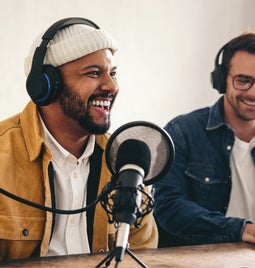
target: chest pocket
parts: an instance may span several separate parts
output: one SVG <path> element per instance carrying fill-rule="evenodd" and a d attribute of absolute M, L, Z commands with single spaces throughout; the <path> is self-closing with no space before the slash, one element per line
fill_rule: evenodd
<path fill-rule="evenodd" d="M 35 217 L 31 216 L 32 217 L 12 216 L 0 215 L 0 238 L 2 239 L 13 240 L 41 240 L 43 235 L 44 226 L 45 218 L 44 216 L 39 217 Z"/>
<path fill-rule="evenodd" d="M 12 215 L 0 215 L 0 261 L 8 259 L 23 259 L 31 257 L 33 253 L 38 246 L 43 235 L 43 233 L 45 218 L 40 216 L 31 216 L 31 217 Z"/>
<path fill-rule="evenodd" d="M 188 182 L 188 186 L 190 197 L 193 201 L 206 208 L 212 210 L 218 210 L 222 211 L 229 197 L 230 187 L 229 168 L 221 165 L 214 165 L 198 164 L 190 163 L 185 172 Z"/>

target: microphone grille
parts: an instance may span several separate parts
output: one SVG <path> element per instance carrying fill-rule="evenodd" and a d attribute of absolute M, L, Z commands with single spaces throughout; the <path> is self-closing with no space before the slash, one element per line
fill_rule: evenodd
<path fill-rule="evenodd" d="M 150 150 L 148 146 L 145 142 L 139 140 L 133 139 L 128 139 L 123 142 L 119 147 L 116 158 L 116 169 L 118 173 L 120 169 L 120 168 L 127 164 L 132 164 L 136 165 L 140 167 L 144 170 L 145 174 L 145 178 L 146 177 L 149 171 L 150 167 L 151 157 Z"/>

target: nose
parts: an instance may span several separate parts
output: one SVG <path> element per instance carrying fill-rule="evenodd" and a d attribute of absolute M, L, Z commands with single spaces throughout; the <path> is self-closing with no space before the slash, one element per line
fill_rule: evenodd
<path fill-rule="evenodd" d="M 104 91 L 109 91 L 114 94 L 116 94 L 119 90 L 118 82 L 117 82 L 116 78 L 112 76 L 109 74 L 108 74 L 104 76 L 102 81 L 100 89 Z"/>

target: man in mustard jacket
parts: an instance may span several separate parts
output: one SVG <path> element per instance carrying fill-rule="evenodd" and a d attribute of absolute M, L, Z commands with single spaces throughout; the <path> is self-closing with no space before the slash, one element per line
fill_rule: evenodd
<path fill-rule="evenodd" d="M 0 188 L 22 198 L 44 206 L 65 210 L 74 210 L 91 204 L 102 191 L 107 182 L 111 179 L 111 175 L 105 163 L 104 152 L 109 134 L 107 132 L 110 126 L 110 112 L 119 90 L 116 78 L 116 69 L 113 56 L 117 49 L 115 42 L 109 34 L 90 21 L 80 18 L 66 18 L 53 25 L 41 36 L 34 42 L 25 61 L 25 71 L 27 75 L 27 91 L 32 99 L 21 113 L 0 122 Z M 107 251 L 112 249 L 116 230 L 113 225 L 108 223 L 106 212 L 98 205 L 83 213 L 67 215 L 48 212 L 16 201 L 0 193 L 0 261 L 11 259 Z M 148 214 L 143 220 L 140 228 L 131 227 L 129 238 L 130 249 L 147 248 L 157 248 L 158 233 L 152 214 Z"/>

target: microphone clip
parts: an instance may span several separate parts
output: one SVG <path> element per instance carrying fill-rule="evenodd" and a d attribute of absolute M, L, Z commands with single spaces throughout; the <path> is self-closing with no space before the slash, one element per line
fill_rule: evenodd
<path fill-rule="evenodd" d="M 121 182 L 113 178 L 110 182 L 106 184 L 101 193 L 100 203 L 104 210 L 106 211 L 109 224 L 114 223 L 118 224 L 119 222 L 123 222 L 123 218 L 120 220 L 119 212 L 123 211 L 123 206 L 125 206 L 124 212 L 130 209 L 135 211 L 128 211 L 133 214 L 133 218 L 124 220 L 125 223 L 132 224 L 137 228 L 139 228 L 141 224 L 144 217 L 151 212 L 154 206 L 154 199 L 151 194 L 145 191 L 143 183 L 136 188 L 123 186 L 119 183 Z M 126 194 L 130 197 L 127 204 L 119 204 L 118 200 L 118 194 Z M 136 204 L 136 198 L 140 191 L 141 195 L 142 193 L 141 204 Z"/>

